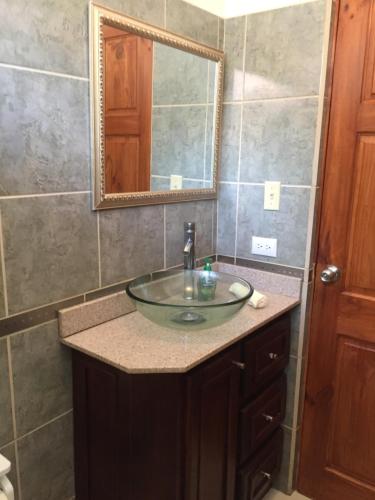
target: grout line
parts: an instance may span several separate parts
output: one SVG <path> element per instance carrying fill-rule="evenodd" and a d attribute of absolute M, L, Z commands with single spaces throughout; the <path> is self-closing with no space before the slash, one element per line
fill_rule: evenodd
<path fill-rule="evenodd" d="M 18 441 L 27 437 L 40 430 L 62 418 L 73 412 L 72 408 L 68 410 L 48 421 L 26 433 L 21 436 L 18 437 L 17 440 Z"/>
<path fill-rule="evenodd" d="M 221 17 L 217 16 L 217 41 L 216 45 L 217 49 L 220 49 L 219 43 L 220 41 L 220 18 Z"/>
<path fill-rule="evenodd" d="M 166 206 L 164 203 L 163 212 L 163 230 L 164 234 L 163 237 L 164 255 L 163 264 L 165 270 L 167 267 L 166 248 Z"/>
<path fill-rule="evenodd" d="M 212 252 L 216 252 L 216 245 L 214 245 L 214 228 L 215 210 L 215 201 L 214 199 L 212 205 L 211 224 L 211 248 Z"/>
<path fill-rule="evenodd" d="M 262 98 L 245 100 L 229 101 L 224 101 L 223 104 L 226 105 L 232 105 L 249 104 L 258 102 L 279 101 L 290 101 L 297 100 L 314 99 L 318 99 L 320 95 L 308 95 L 304 96 L 288 96 L 282 97 Z"/>
<path fill-rule="evenodd" d="M 98 210 L 97 215 L 97 233 L 98 253 L 98 270 L 99 284 L 99 288 L 102 288 L 102 279 L 101 260 L 101 252 L 100 233 L 100 213 Z M 85 295 L 85 301 L 86 299 L 86 293 Z"/>
<path fill-rule="evenodd" d="M 243 119 L 244 106 L 243 105 L 245 78 L 246 47 L 247 39 L 247 16 L 245 17 L 244 32 L 243 59 L 242 62 L 242 100 L 240 114 L 240 132 L 238 154 L 237 186 L 236 212 L 235 225 L 235 246 L 234 250 L 235 258 L 237 257 L 238 239 L 238 227 L 239 223 L 238 219 L 239 213 L 239 204 L 240 182 L 241 163 L 242 145 Z"/>
<path fill-rule="evenodd" d="M 5 316 L 9 316 L 8 297 L 7 284 L 5 264 L 4 240 L 3 234 L 2 217 L 2 213 L 0 209 L 0 254 L 1 260 L 0 264 L 2 271 L 2 281 L 4 300 L 4 304 Z"/>
<path fill-rule="evenodd" d="M 0 67 L 30 72 L 47 75 L 72 79 L 88 82 L 90 78 L 86 77 L 82 77 L 64 73 L 38 69 L 36 68 L 32 68 L 24 66 L 5 63 L 0 62 Z"/>
<path fill-rule="evenodd" d="M 18 438 L 17 427 L 15 409 L 15 398 L 14 383 L 12 362 L 10 338 L 9 335 L 6 341 L 7 343 L 8 367 L 9 379 L 11 402 L 11 408 L 13 428 L 13 435 L 15 442 Z M 17 484 L 19 492 L 19 500 L 22 500 L 20 473 L 18 447 L 15 443 L 15 456 L 16 466 Z"/>
<path fill-rule="evenodd" d="M 164 27 L 166 30 L 167 26 L 167 0 L 164 0 Z"/>
<path fill-rule="evenodd" d="M 226 33 L 226 19 L 224 19 L 223 32 L 223 45 L 222 49 L 225 53 L 225 49 Z"/>
<path fill-rule="evenodd" d="M 208 121 L 209 99 L 209 94 L 210 72 L 210 61 L 208 61 L 207 64 L 207 74 L 206 95 L 206 107 L 205 126 L 205 130 L 204 149 L 204 153 L 203 158 L 204 156 L 203 165 L 203 180 L 207 179 L 206 178 L 206 172 L 207 150 L 207 139 Z"/>
<path fill-rule="evenodd" d="M 18 195 L 0 196 L 0 200 L 19 199 L 28 198 L 49 197 L 55 196 L 74 195 L 85 194 L 89 194 L 92 192 L 90 191 L 76 191 L 72 192 L 62 192 L 50 193 L 28 194 Z"/>
<path fill-rule="evenodd" d="M 239 181 L 241 182 L 233 181 L 219 181 L 219 184 L 236 185 L 238 184 L 246 186 L 260 186 L 264 187 L 265 183 L 259 182 L 249 182 Z M 281 184 L 282 189 L 283 188 L 291 188 L 306 189 L 310 189 L 313 187 L 308 185 L 287 184 Z"/>
<path fill-rule="evenodd" d="M 208 105 L 209 105 L 213 106 L 213 102 L 212 104 L 208 102 L 209 103 L 191 103 L 169 104 L 155 104 L 151 107 L 156 108 L 181 108 L 200 107 L 205 107 Z"/>

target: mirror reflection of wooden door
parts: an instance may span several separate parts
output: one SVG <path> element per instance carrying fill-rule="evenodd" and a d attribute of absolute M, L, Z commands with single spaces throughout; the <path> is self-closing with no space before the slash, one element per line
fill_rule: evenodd
<path fill-rule="evenodd" d="M 299 491 L 316 500 L 374 500 L 375 496 L 375 0 L 344 0 L 339 3 L 339 12 L 333 75 L 332 94 L 317 267 L 313 306 L 308 370 L 304 412 L 299 479 Z M 328 270 L 331 263 L 342 270 L 341 278 Z"/>
<path fill-rule="evenodd" d="M 103 25 L 103 54 L 105 65 L 104 83 L 105 135 L 105 193 L 116 193 L 150 191 L 150 185 L 152 89 L 153 42 L 149 40 L 110 26 Z"/>

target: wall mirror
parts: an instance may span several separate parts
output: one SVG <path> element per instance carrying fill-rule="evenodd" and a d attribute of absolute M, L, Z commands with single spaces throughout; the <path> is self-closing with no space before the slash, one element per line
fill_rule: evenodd
<path fill-rule="evenodd" d="M 216 197 L 223 90 L 223 52 L 205 46 L 95 4 L 90 5 L 90 62 L 93 159 L 94 209 L 178 202 Z"/>

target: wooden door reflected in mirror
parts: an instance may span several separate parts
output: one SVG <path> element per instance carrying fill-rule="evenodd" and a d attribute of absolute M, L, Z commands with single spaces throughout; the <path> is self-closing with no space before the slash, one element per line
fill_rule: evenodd
<path fill-rule="evenodd" d="M 151 136 L 152 92 L 153 41 L 104 24 L 103 29 L 105 68 L 104 84 L 105 130 L 105 188 L 107 193 L 150 191 Z"/>
<path fill-rule="evenodd" d="M 215 198 L 217 191 L 217 179 L 223 88 L 223 53 L 91 3 L 90 19 L 92 128 L 94 151 L 94 208 L 107 208 L 119 206 L 142 205 Z"/>

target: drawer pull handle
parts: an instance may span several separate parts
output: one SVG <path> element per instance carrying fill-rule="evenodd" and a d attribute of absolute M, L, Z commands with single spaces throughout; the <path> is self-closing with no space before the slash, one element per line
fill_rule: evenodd
<path fill-rule="evenodd" d="M 232 364 L 242 370 L 245 370 L 246 366 L 245 363 L 240 362 L 236 361 L 232 361 Z"/>
<path fill-rule="evenodd" d="M 267 480 L 271 480 L 272 479 L 272 475 L 269 473 L 262 471 L 261 470 L 261 473 Z"/>
<path fill-rule="evenodd" d="M 262 415 L 267 422 L 272 422 L 277 418 L 275 417 L 270 415 L 264 414 L 262 414 Z"/>
<path fill-rule="evenodd" d="M 268 355 L 271 360 L 276 360 L 279 356 L 279 354 L 275 353 L 269 353 Z"/>

